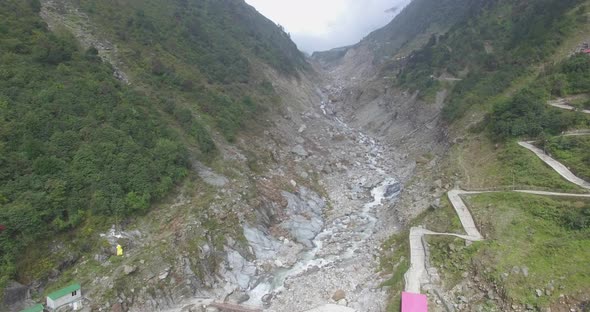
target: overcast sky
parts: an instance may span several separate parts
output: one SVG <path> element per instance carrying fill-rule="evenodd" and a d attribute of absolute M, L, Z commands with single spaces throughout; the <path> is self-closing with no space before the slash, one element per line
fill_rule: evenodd
<path fill-rule="evenodd" d="M 283 26 L 301 50 L 310 53 L 314 51 L 321 51 L 356 43 L 370 32 L 387 24 L 410 0 L 245 0 L 268 18 Z M 391 8 L 398 8 L 396 12 L 391 12 Z"/>

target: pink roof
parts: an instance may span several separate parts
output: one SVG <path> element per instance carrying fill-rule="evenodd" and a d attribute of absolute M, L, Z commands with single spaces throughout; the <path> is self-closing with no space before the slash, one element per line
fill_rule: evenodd
<path fill-rule="evenodd" d="M 427 297 L 424 295 L 405 292 L 402 292 L 401 307 L 401 312 L 428 312 L 427 303 Z"/>

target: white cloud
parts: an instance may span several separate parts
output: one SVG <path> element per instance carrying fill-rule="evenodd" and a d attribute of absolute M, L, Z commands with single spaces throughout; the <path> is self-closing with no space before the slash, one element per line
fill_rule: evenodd
<path fill-rule="evenodd" d="M 370 32 L 388 23 L 398 12 L 385 12 L 394 7 L 401 8 L 412 0 L 245 0 L 268 18 L 285 27 L 286 31 L 290 32 L 293 39 L 301 50 L 308 52 L 319 51 L 356 43 Z"/>

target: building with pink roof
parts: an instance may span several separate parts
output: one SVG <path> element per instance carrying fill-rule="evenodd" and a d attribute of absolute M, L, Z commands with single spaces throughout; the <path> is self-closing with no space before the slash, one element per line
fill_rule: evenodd
<path fill-rule="evenodd" d="M 402 292 L 401 303 L 401 312 L 428 312 L 427 303 L 427 298 L 425 295 L 405 292 Z"/>

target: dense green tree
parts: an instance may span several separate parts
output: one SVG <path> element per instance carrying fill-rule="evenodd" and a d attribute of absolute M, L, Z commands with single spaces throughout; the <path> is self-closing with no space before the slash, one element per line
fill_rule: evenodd
<path fill-rule="evenodd" d="M 166 124 L 153 100 L 117 82 L 110 66 L 101 62 L 96 48 L 80 51 L 74 38 L 67 34 L 55 34 L 48 31 L 38 16 L 38 1 L 0 0 L 0 125 L 0 222 L 6 229 L 0 233 L 0 288 L 14 273 L 14 262 L 23 248 L 38 238 L 75 228 L 91 215 L 121 218 L 146 211 L 152 202 L 166 195 L 175 184 L 187 174 L 189 165 L 187 151 L 180 142 L 178 134 Z M 200 126 L 196 131 L 199 136 L 208 137 L 206 129 Z M 186 126 L 192 129 L 197 122 L 191 118 Z M 211 141 L 202 150 L 213 151 Z"/>

